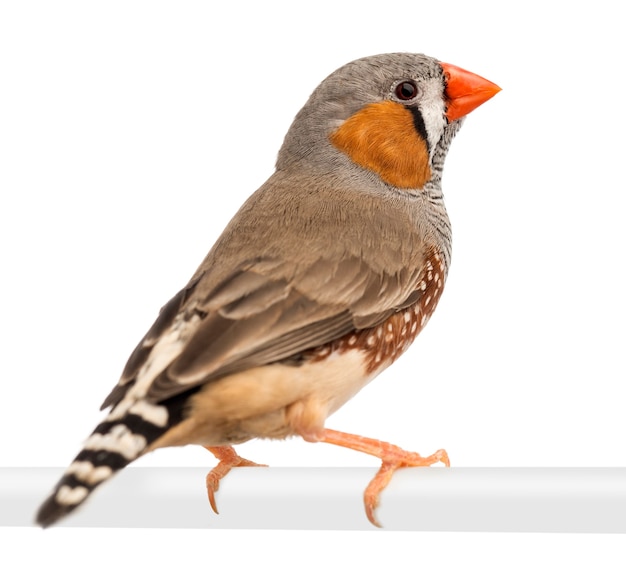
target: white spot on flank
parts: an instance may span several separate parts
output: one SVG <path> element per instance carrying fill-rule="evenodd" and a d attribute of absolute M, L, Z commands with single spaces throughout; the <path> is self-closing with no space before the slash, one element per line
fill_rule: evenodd
<path fill-rule="evenodd" d="M 426 297 L 425 302 L 425 306 L 428 306 L 431 300 L 431 296 L 430 295 Z"/>
<path fill-rule="evenodd" d="M 356 344 L 357 340 L 357 337 L 354 335 L 352 335 L 348 340 L 348 345 L 352 346 L 352 345 Z"/>
<path fill-rule="evenodd" d="M 87 496 L 89 492 L 87 488 L 80 486 L 73 488 L 63 484 L 59 489 L 55 497 L 57 502 L 63 505 L 75 505 L 83 501 Z"/>
<path fill-rule="evenodd" d="M 427 285 L 425 281 L 422 281 L 420 284 L 420 288 L 423 292 L 426 289 Z"/>
<path fill-rule="evenodd" d="M 403 317 L 405 322 L 408 323 L 410 322 L 411 318 L 410 314 L 409 312 L 405 312 Z"/>
<path fill-rule="evenodd" d="M 87 440 L 83 449 L 92 450 L 104 450 L 118 453 L 130 460 L 135 459 L 143 450 L 147 445 L 147 439 L 141 435 L 133 434 L 124 424 L 119 424 L 112 427 L 108 434 L 104 435 L 96 433 L 92 434 Z"/>
<path fill-rule="evenodd" d="M 369 335 L 367 339 L 366 343 L 368 346 L 372 346 L 374 345 L 376 340 L 374 336 L 373 335 Z"/>
<path fill-rule="evenodd" d="M 113 470 L 107 466 L 103 466 L 95 467 L 91 462 L 85 461 L 74 461 L 69 467 L 66 472 L 66 474 L 72 474 L 82 481 L 90 485 L 94 485 L 101 482 L 109 477 L 113 474 Z"/>

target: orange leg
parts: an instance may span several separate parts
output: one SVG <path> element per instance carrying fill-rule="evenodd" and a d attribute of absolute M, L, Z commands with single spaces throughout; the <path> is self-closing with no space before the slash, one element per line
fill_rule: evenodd
<path fill-rule="evenodd" d="M 416 453 L 407 451 L 386 442 L 341 432 L 328 429 L 324 429 L 316 439 L 318 441 L 345 447 L 375 456 L 382 460 L 381 467 L 364 492 L 364 502 L 367 517 L 374 526 L 381 527 L 375 517 L 374 513 L 379 504 L 379 496 L 382 491 L 389 483 L 396 469 L 407 467 L 429 466 L 441 461 L 446 466 L 450 465 L 449 458 L 445 450 L 441 449 L 427 457 L 423 457 Z"/>
<path fill-rule="evenodd" d="M 217 514 L 218 512 L 215 500 L 215 493 L 219 488 L 219 483 L 222 478 L 226 476 L 233 467 L 250 466 L 267 466 L 252 462 L 239 456 L 232 446 L 218 446 L 212 447 L 206 446 L 205 448 L 213 454 L 219 461 L 218 465 L 209 472 L 206 477 L 206 484 L 209 501 L 212 509 Z"/>

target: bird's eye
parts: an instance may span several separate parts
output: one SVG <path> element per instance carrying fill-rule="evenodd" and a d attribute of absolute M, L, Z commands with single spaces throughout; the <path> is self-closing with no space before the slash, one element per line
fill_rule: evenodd
<path fill-rule="evenodd" d="M 396 86 L 395 90 L 395 94 L 397 98 L 401 100 L 406 101 L 410 100 L 416 97 L 418 93 L 418 89 L 416 84 L 412 81 L 402 81 Z"/>

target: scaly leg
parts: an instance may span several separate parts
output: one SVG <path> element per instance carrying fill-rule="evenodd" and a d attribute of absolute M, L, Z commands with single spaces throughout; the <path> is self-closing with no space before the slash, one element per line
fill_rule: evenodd
<path fill-rule="evenodd" d="M 267 465 L 258 464 L 243 458 L 238 455 L 232 446 L 215 446 L 213 447 L 205 446 L 205 448 L 213 454 L 219 461 L 218 465 L 209 472 L 206 477 L 206 484 L 208 496 L 211 507 L 216 514 L 218 514 L 215 498 L 215 493 L 219 488 L 219 483 L 222 478 L 226 476 L 233 467 L 250 466 L 265 466 Z"/>
<path fill-rule="evenodd" d="M 386 442 L 332 430 L 326 429 L 314 440 L 345 447 L 375 456 L 382 460 L 381 467 L 364 492 L 364 502 L 367 517 L 374 526 L 381 527 L 375 517 L 374 513 L 379 504 L 379 496 L 381 492 L 388 484 L 397 468 L 409 467 L 430 466 L 441 461 L 445 466 L 450 466 L 449 458 L 445 450 L 441 449 L 427 457 L 423 457 L 416 453 L 403 450 L 399 447 Z"/>

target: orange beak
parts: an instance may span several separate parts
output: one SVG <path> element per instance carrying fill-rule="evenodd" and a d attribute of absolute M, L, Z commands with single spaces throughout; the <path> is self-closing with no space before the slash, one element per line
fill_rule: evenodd
<path fill-rule="evenodd" d="M 501 90 L 497 85 L 475 74 L 454 65 L 444 63 L 440 63 L 443 69 L 446 80 L 446 88 L 445 92 L 447 100 L 446 118 L 451 122 L 466 115 L 488 100 Z"/>

